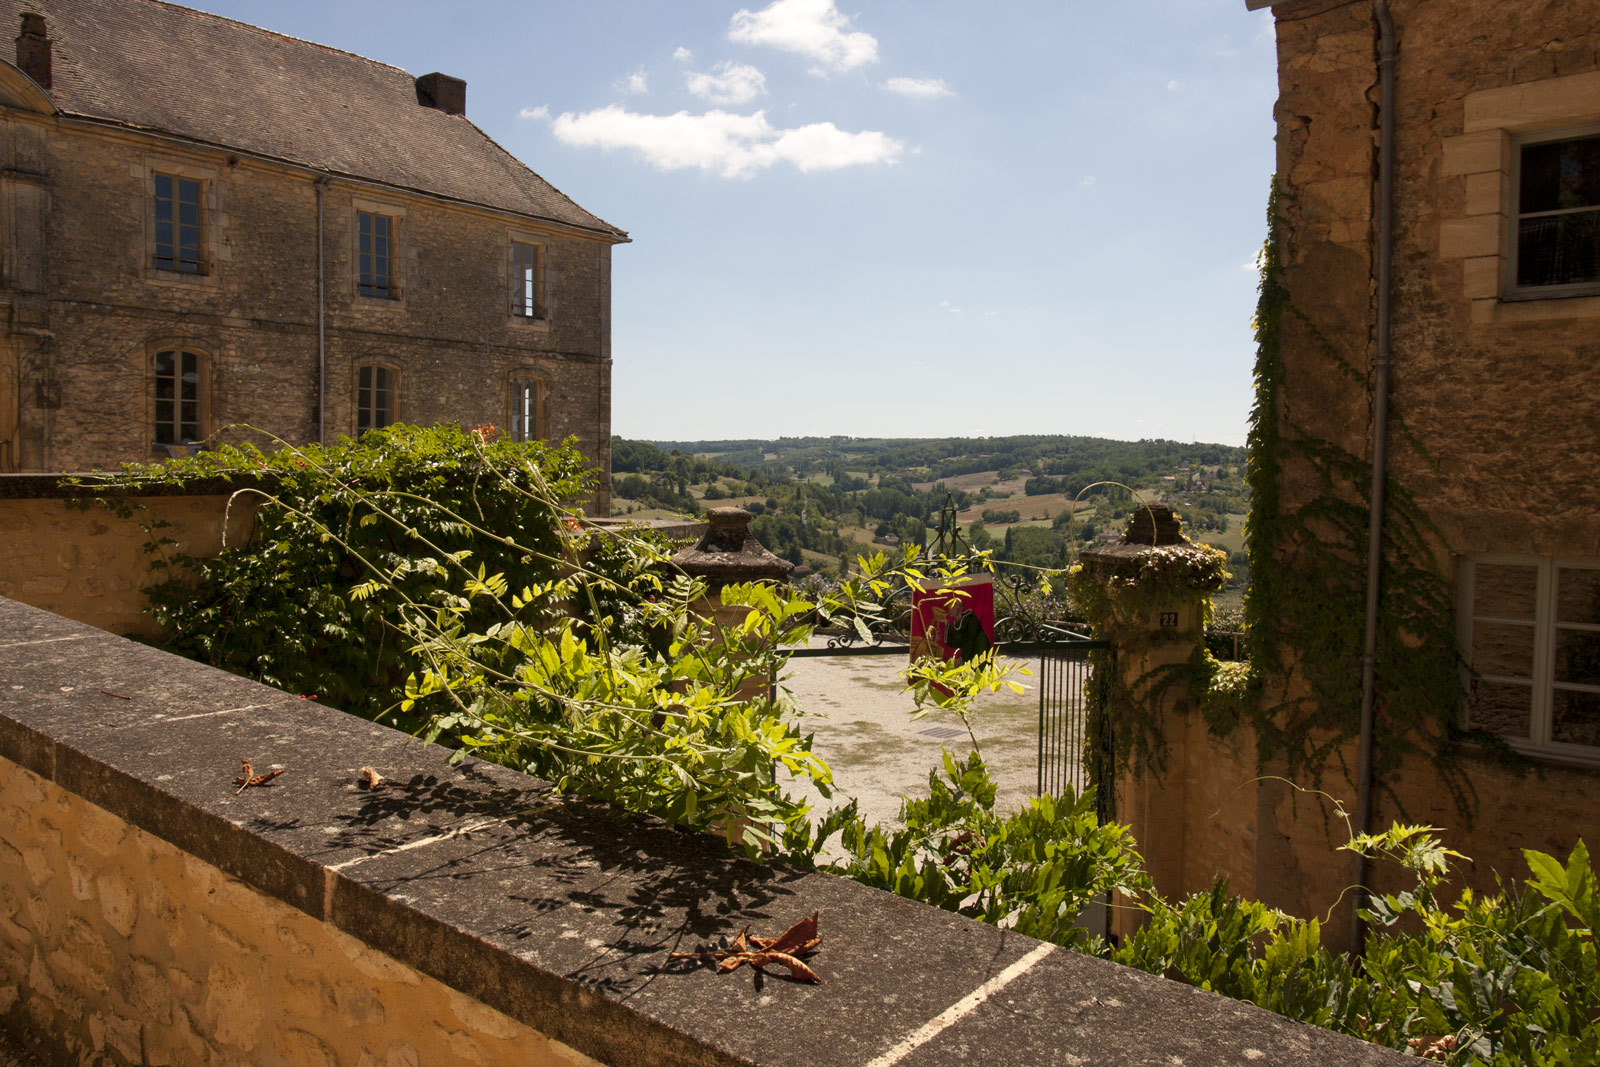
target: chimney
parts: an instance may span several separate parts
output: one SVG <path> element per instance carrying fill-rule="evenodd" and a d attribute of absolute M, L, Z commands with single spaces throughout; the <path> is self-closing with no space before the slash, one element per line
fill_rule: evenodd
<path fill-rule="evenodd" d="M 465 114 L 466 82 L 461 79 L 435 72 L 416 77 L 416 88 L 419 104 L 453 115 Z"/>
<path fill-rule="evenodd" d="M 21 31 L 16 40 L 16 62 L 18 67 L 43 89 L 48 90 L 52 88 L 52 45 L 46 34 L 46 25 L 44 17 L 38 13 L 25 13 L 21 14 Z"/>

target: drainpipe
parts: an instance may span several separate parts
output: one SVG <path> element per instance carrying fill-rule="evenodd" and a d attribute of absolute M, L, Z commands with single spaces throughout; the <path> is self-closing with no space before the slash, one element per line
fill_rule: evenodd
<path fill-rule="evenodd" d="M 1392 18 L 1386 0 L 1374 0 L 1374 13 L 1380 30 L 1380 72 L 1381 92 L 1376 281 L 1377 312 L 1374 375 L 1373 433 L 1364 643 L 1362 659 L 1362 699 L 1358 756 L 1355 825 L 1357 833 L 1369 832 L 1372 806 L 1376 654 L 1384 513 L 1391 329 L 1391 280 L 1393 223 L 1395 78 L 1398 55 Z M 1367 858 L 1356 856 L 1349 950 L 1356 956 L 1363 952 L 1367 928 L 1358 911 L 1366 905 Z"/>
<path fill-rule="evenodd" d="M 318 371 L 317 442 L 325 445 L 327 359 L 325 329 L 326 316 L 325 309 L 324 202 L 324 193 L 330 179 L 325 176 L 318 178 L 315 183 L 317 222 L 317 279 Z"/>

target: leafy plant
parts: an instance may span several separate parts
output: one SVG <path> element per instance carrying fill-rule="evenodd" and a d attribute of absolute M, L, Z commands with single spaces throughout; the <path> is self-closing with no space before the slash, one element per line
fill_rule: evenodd
<path fill-rule="evenodd" d="M 840 841 L 846 857 L 827 869 L 860 882 L 1054 943 L 1091 950 L 1099 946 L 1077 921 L 1087 907 L 1111 891 L 1138 893 L 1149 888 L 1131 838 L 1123 826 L 1097 820 L 1093 795 L 1033 798 L 1019 811 L 1005 816 L 994 811 L 996 787 L 978 751 L 961 758 L 943 752 L 943 771 L 930 771 L 928 798 L 905 800 L 900 811 L 901 828 L 869 827 L 859 818 L 846 818 Z"/>

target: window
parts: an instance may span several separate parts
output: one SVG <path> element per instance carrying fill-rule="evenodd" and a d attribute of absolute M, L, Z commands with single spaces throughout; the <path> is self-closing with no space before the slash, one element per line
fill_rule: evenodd
<path fill-rule="evenodd" d="M 190 351 L 173 349 L 156 352 L 154 358 L 154 421 L 155 443 L 159 445 L 176 445 L 197 441 L 202 438 L 203 394 L 203 356 Z"/>
<path fill-rule="evenodd" d="M 544 293 L 544 249 L 542 245 L 514 240 L 511 245 L 511 255 L 512 261 L 510 295 L 513 316 L 530 320 L 543 320 L 546 316 Z"/>
<path fill-rule="evenodd" d="M 1510 244 L 1512 264 L 1507 295 L 1547 297 L 1600 291 L 1600 129 L 1575 136 L 1569 131 L 1517 138 L 1513 156 L 1513 186 L 1514 230 Z"/>
<path fill-rule="evenodd" d="M 514 378 L 511 384 L 511 413 L 509 425 L 512 439 L 517 442 L 526 442 L 540 439 L 542 435 L 542 383 L 533 378 Z"/>
<path fill-rule="evenodd" d="M 392 299 L 398 295 L 393 283 L 392 260 L 394 237 L 394 220 L 392 216 L 362 210 L 358 212 L 358 292 L 364 296 Z"/>
<path fill-rule="evenodd" d="M 1482 556 L 1463 561 L 1461 642 L 1473 675 L 1468 715 L 1470 725 L 1502 736 L 1518 748 L 1600 761 L 1600 559 Z"/>
<path fill-rule="evenodd" d="M 204 265 L 201 256 L 202 242 L 201 203 L 202 181 L 158 172 L 154 174 L 154 266 L 158 269 L 183 273 L 204 274 Z"/>
<path fill-rule="evenodd" d="M 396 422 L 396 372 L 391 368 L 375 364 L 359 366 L 357 374 L 357 433 L 388 426 Z"/>

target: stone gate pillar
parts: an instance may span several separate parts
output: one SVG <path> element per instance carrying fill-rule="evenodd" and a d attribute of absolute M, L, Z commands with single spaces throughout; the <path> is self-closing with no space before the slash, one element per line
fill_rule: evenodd
<path fill-rule="evenodd" d="M 1157 890 L 1167 896 L 1183 892 L 1189 776 L 1187 737 L 1195 672 L 1203 666 L 1205 602 L 1221 586 L 1224 575 L 1218 550 L 1190 542 L 1181 532 L 1181 524 L 1168 505 L 1156 504 L 1136 508 L 1120 543 L 1083 551 L 1073 585 L 1099 636 L 1114 643 L 1116 674 L 1107 711 L 1119 754 L 1112 782 L 1115 818 L 1130 826 Z M 1111 931 L 1124 934 L 1137 926 L 1139 913 L 1123 908 L 1115 910 Z"/>

